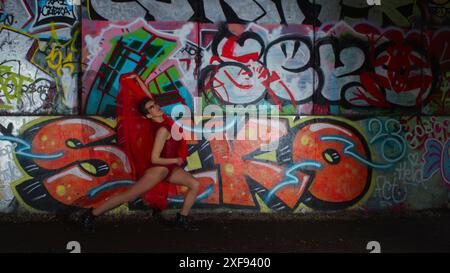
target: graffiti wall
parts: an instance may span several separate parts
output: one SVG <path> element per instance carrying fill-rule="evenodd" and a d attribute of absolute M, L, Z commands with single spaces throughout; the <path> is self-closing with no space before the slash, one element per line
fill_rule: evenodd
<path fill-rule="evenodd" d="M 420 112 L 424 114 L 445 114 L 449 111 L 446 85 L 442 80 L 448 72 L 448 57 L 450 53 L 446 46 L 450 41 L 448 29 L 428 33 L 391 27 L 384 29 L 365 23 L 349 24 L 344 22 L 323 25 L 314 32 L 311 27 L 303 25 L 290 25 L 286 27 L 253 25 L 201 26 L 201 38 L 202 43 L 209 34 L 212 41 L 201 46 L 208 48 L 210 55 L 203 60 L 198 89 L 208 101 L 212 100 L 218 104 L 257 104 L 264 103 L 278 106 L 283 114 L 324 114 L 355 115 L 375 113 L 380 114 L 399 114 L 411 112 Z"/>
<path fill-rule="evenodd" d="M 70 208 L 95 206 L 108 196 L 124 190 L 128 186 L 132 184 L 131 177 L 132 167 L 124 153 L 114 144 L 115 140 L 114 122 L 97 118 L 49 118 L 19 118 L 10 120 L 2 119 L 2 133 L 1 140 L 4 159 L 2 163 L 2 182 L 4 187 L 3 196 L 3 209 L 12 198 L 16 198 L 24 208 L 34 211 L 65 212 Z"/>
<path fill-rule="evenodd" d="M 123 73 L 136 72 L 148 84 L 150 92 L 155 95 L 169 113 L 171 108 L 179 104 L 187 105 L 193 109 L 193 99 L 196 95 L 197 71 L 199 67 L 197 29 L 198 25 L 194 23 L 155 23 L 151 25 L 142 19 L 138 19 L 133 22 L 121 22 L 113 24 L 102 22 L 83 21 L 83 46 L 86 50 L 82 60 L 87 64 L 86 72 L 83 77 L 83 100 L 85 113 L 109 116 L 115 116 L 116 98 L 119 88 L 119 78 Z"/>
<path fill-rule="evenodd" d="M 450 2 L 438 0 L 169 0 L 0 0 L 0 212 L 33 212 L 66 213 L 82 208 L 94 207 L 133 185 L 133 164 L 116 142 L 116 109 L 121 75 L 135 71 L 144 82 L 151 95 L 167 114 L 174 112 L 193 113 L 194 119 L 184 124 L 190 152 L 184 168 L 202 183 L 194 208 L 209 210 L 223 209 L 298 213 L 320 211 L 360 210 L 364 211 L 445 208 L 450 200 Z M 149 209 L 138 199 L 117 209 L 125 213 Z M 185 189 L 179 186 L 179 195 L 169 195 L 169 206 L 176 209 L 182 205 Z M 236 120 L 227 119 L 239 109 Z M 268 108 L 277 110 L 266 114 Z"/>
<path fill-rule="evenodd" d="M 79 60 L 80 52 L 80 6 L 75 4 L 72 0 L 1 0 L 0 9 L 0 112 L 4 114 L 78 114 L 78 76 L 80 64 Z"/>
<path fill-rule="evenodd" d="M 83 61 L 88 64 L 83 80 L 83 99 L 84 111 L 89 114 L 115 116 L 115 98 L 119 89 L 118 80 L 121 74 L 135 71 L 144 79 L 150 90 L 166 104 L 186 104 L 194 111 L 203 110 L 208 104 L 219 105 L 225 109 L 229 105 L 274 105 L 283 114 L 343 115 L 347 116 L 407 114 L 448 115 L 450 111 L 448 76 L 450 72 L 450 28 L 425 31 L 395 27 L 381 28 L 366 22 L 350 24 L 344 21 L 324 24 L 319 28 L 303 24 L 278 25 L 240 24 L 213 24 L 165 22 L 147 22 L 141 19 L 130 22 L 83 21 L 83 43 L 87 51 Z M 202 98 L 201 104 L 193 104 L 194 98 Z"/>
<path fill-rule="evenodd" d="M 389 0 L 379 6 L 369 5 L 367 1 L 353 0 L 238 0 L 174 0 L 170 1 L 152 0 L 117 1 L 109 0 L 86 0 L 83 16 L 92 20 L 104 20 L 108 21 L 131 20 L 139 17 L 149 21 L 194 21 L 206 23 L 217 23 L 221 22 L 234 23 L 248 23 L 299 24 L 320 25 L 321 23 L 340 20 L 369 20 L 380 26 L 396 25 L 402 27 L 410 27 L 414 25 L 420 14 L 420 8 L 436 21 L 440 22 L 436 17 L 448 18 L 448 4 L 444 1 Z"/>
<path fill-rule="evenodd" d="M 450 185 L 449 162 L 450 119 L 435 117 L 369 118 L 356 121 L 330 116 L 299 117 L 295 116 L 285 116 L 272 120 L 250 119 L 237 125 L 237 129 L 231 133 L 229 129 L 204 139 L 189 141 L 189 155 L 185 167 L 202 183 L 195 207 L 207 209 L 225 208 L 253 210 L 263 212 L 299 212 L 353 209 L 367 210 L 394 209 L 417 209 L 441 207 L 447 204 L 447 190 Z M 14 199 L 19 203 L 18 209 L 45 212 L 66 212 L 81 208 L 98 206 L 108 198 L 126 189 L 135 182 L 131 179 L 133 165 L 116 144 L 114 120 L 97 117 L 12 117 L 1 119 L 0 152 L 1 210 L 8 211 Z M 264 133 L 253 139 L 241 140 L 232 137 L 248 133 L 267 132 L 277 130 L 278 138 L 270 140 L 277 143 L 268 150 L 262 147 L 270 144 Z M 179 207 L 182 201 L 184 188 L 180 188 L 181 196 L 168 196 L 171 207 Z M 129 210 L 144 209 L 139 199 L 125 207 Z M 203 125 L 207 126 L 211 119 L 203 118 Z"/>

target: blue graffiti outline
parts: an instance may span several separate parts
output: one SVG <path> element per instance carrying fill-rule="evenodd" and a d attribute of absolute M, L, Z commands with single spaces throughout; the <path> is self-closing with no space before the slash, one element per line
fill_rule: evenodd
<path fill-rule="evenodd" d="M 304 161 L 297 164 L 293 166 L 286 171 L 285 177 L 289 177 L 293 180 L 286 180 L 281 182 L 269 191 L 266 196 L 264 200 L 265 203 L 268 204 L 275 194 L 277 192 L 283 188 L 289 185 L 298 185 L 302 182 L 295 176 L 291 173 L 298 170 L 301 170 L 307 167 L 317 170 L 322 170 L 323 166 L 320 162 L 316 161 L 312 161 L 308 160 L 309 161 Z"/>
<path fill-rule="evenodd" d="M 5 19 L 9 14 L 5 12 L 2 12 L 0 17 L 0 21 L 4 22 L 2 21 L 5 20 Z"/>
<path fill-rule="evenodd" d="M 440 172 L 441 176 L 443 179 L 446 185 L 450 184 L 450 140 L 443 142 L 435 138 L 431 138 L 426 140 L 424 147 L 425 147 L 425 153 L 422 157 L 425 163 L 422 169 L 422 177 L 424 180 L 428 180 L 437 173 Z"/>
<path fill-rule="evenodd" d="M 122 186 L 134 185 L 133 184 L 135 183 L 131 180 L 118 180 L 116 181 L 106 182 L 99 186 L 91 189 L 87 194 L 88 199 L 92 199 L 101 192 Z"/>
<path fill-rule="evenodd" d="M 319 138 L 323 141 L 331 141 L 340 142 L 346 145 L 343 149 L 343 153 L 346 155 L 350 156 L 363 163 L 373 168 L 378 169 L 388 169 L 394 166 L 392 165 L 394 164 L 387 164 L 375 163 L 367 160 L 357 153 L 351 150 L 352 149 L 356 146 L 354 142 L 346 138 L 339 135 L 331 135 L 327 136 L 322 136 Z"/>
<path fill-rule="evenodd" d="M 384 138 L 381 144 L 381 155 L 385 161 L 390 163 L 394 163 L 398 162 L 403 159 L 406 153 L 406 141 L 400 136 L 402 126 L 397 120 L 393 119 L 389 119 L 383 124 L 381 120 L 377 119 L 371 119 L 368 124 L 368 129 L 370 133 L 373 133 L 372 126 L 375 121 L 378 125 L 378 131 L 372 139 L 371 138 L 370 144 L 373 144 L 378 141 L 382 138 Z M 395 142 L 401 149 L 401 153 L 397 156 L 392 158 L 388 157 L 385 151 L 385 145 L 390 141 Z M 390 131 L 388 124 L 398 124 L 398 131 Z"/>
<path fill-rule="evenodd" d="M 210 196 L 213 191 L 214 187 L 214 185 L 210 184 L 205 191 L 196 197 L 196 202 L 201 201 L 206 199 Z M 180 197 L 181 198 L 168 198 L 166 199 L 170 202 L 176 203 L 180 203 L 184 202 L 184 198 Z"/>
<path fill-rule="evenodd" d="M 35 159 L 46 160 L 57 159 L 63 156 L 65 152 L 61 151 L 54 154 L 46 155 L 40 154 L 36 154 L 29 152 L 25 152 L 28 150 L 28 151 L 32 148 L 30 144 L 23 140 L 19 138 L 10 136 L 2 136 L 4 135 L 0 136 L 0 141 L 9 141 L 9 142 L 21 144 L 24 147 L 18 148 L 16 146 L 16 150 L 15 153 L 22 156 Z"/>

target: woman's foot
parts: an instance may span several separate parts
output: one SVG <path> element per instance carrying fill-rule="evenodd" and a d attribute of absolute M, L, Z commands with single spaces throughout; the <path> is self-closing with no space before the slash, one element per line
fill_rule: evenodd
<path fill-rule="evenodd" d="M 197 227 L 193 226 L 190 222 L 188 218 L 188 216 L 180 215 L 182 214 L 178 213 L 176 215 L 176 229 L 187 231 L 197 231 L 200 229 Z"/>
<path fill-rule="evenodd" d="M 96 217 L 93 213 L 93 208 L 91 208 L 89 209 L 81 215 L 81 225 L 84 231 L 93 232 L 94 230 L 94 225 L 95 217 Z"/>

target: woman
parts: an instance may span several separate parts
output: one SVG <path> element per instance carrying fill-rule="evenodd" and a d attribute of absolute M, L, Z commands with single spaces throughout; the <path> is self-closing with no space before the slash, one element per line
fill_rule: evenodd
<path fill-rule="evenodd" d="M 138 112 L 145 118 L 150 120 L 152 131 L 155 135 L 150 138 L 146 136 L 148 140 L 153 142 L 151 150 L 150 164 L 140 161 L 134 157 L 135 165 L 148 167 L 143 172 L 140 178 L 128 191 L 112 197 L 96 208 L 88 210 L 82 217 L 82 223 L 84 228 L 92 231 L 94 218 L 124 203 L 132 201 L 143 195 L 148 204 L 153 202 L 152 198 L 157 198 L 158 194 L 152 193 L 152 189 L 156 186 L 159 187 L 161 192 L 161 181 L 165 180 L 171 183 L 186 186 L 188 189 L 181 211 L 176 215 L 176 227 L 183 230 L 197 230 L 197 228 L 193 227 L 188 220 L 188 214 L 196 199 L 199 188 L 199 182 L 189 173 L 182 168 L 184 159 L 178 156 L 181 148 L 181 140 L 177 140 L 172 137 L 171 132 L 172 126 L 174 122 L 168 117 L 164 113 L 156 103 L 146 95 L 144 98 L 139 100 L 137 107 Z M 126 82 L 131 80 L 136 81 L 140 87 L 146 94 L 150 94 L 142 80 L 136 74 L 132 74 L 121 79 L 123 89 Z M 118 135 L 120 130 L 125 132 L 122 134 L 131 134 L 133 130 L 128 127 L 121 126 L 118 130 Z M 134 136 L 129 138 L 126 144 L 131 145 L 138 141 Z M 118 111 L 118 123 L 123 120 L 124 112 Z M 124 99 L 119 101 L 124 101 L 134 94 L 123 94 Z M 144 130 L 135 135 L 149 133 Z M 145 154 L 145 151 L 140 150 L 133 154 L 141 153 Z M 134 125 L 136 122 L 128 122 L 129 124 Z M 129 109 L 124 110 L 128 115 Z M 119 144 L 123 142 L 119 137 Z M 165 196 L 163 202 L 167 202 Z"/>

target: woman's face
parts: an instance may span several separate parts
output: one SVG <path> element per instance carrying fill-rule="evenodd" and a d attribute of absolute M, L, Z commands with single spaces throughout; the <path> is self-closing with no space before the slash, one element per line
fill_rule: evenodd
<path fill-rule="evenodd" d="M 163 115 L 163 111 L 160 108 L 155 102 L 150 100 L 145 104 L 145 108 L 146 108 L 149 114 L 146 116 L 150 118 L 158 117 Z"/>

